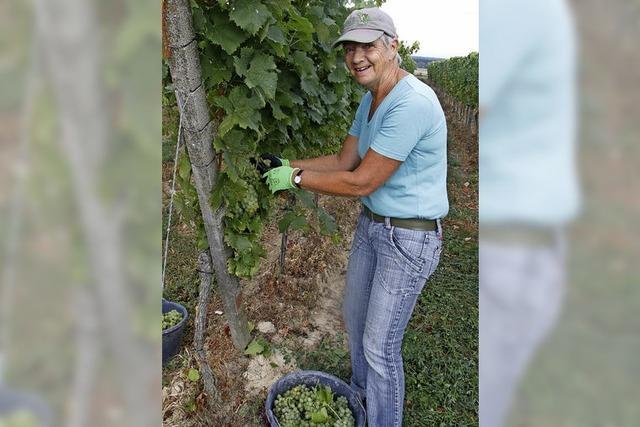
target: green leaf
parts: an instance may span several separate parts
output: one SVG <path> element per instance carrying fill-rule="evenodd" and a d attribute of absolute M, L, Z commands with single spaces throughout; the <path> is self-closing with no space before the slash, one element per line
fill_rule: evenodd
<path fill-rule="evenodd" d="M 321 226 L 322 232 L 326 234 L 333 234 L 337 229 L 337 225 L 333 217 L 323 210 L 319 210 L 318 216 Z"/>
<path fill-rule="evenodd" d="M 302 16 L 295 14 L 291 14 L 289 23 L 288 24 L 289 28 L 297 32 L 299 37 L 310 38 L 314 31 L 313 24 L 309 20 Z"/>
<path fill-rule="evenodd" d="M 197 248 L 200 250 L 204 250 L 208 248 L 209 246 L 207 237 L 206 232 L 202 226 L 198 231 L 198 235 Z"/>
<path fill-rule="evenodd" d="M 252 59 L 255 51 L 251 48 L 242 48 L 239 56 L 234 57 L 234 66 L 237 74 L 244 77 L 247 73 L 251 59 Z"/>
<path fill-rule="evenodd" d="M 255 324 L 253 322 L 249 321 L 248 322 L 248 330 L 250 334 L 255 328 Z"/>
<path fill-rule="evenodd" d="M 275 97 L 278 76 L 276 72 L 277 68 L 273 57 L 263 53 L 259 53 L 252 59 L 251 64 L 246 76 L 245 82 L 249 88 L 259 87 L 259 88 L 263 89 L 268 99 L 271 99 Z"/>
<path fill-rule="evenodd" d="M 258 98 L 248 96 L 248 90 L 244 87 L 236 87 L 231 92 L 229 96 L 225 101 L 223 107 L 228 114 L 221 123 L 218 130 L 220 138 L 224 136 L 227 132 L 237 125 L 243 129 L 249 128 L 254 130 L 259 131 L 259 124 L 261 120 L 259 109 L 264 106 Z"/>
<path fill-rule="evenodd" d="M 263 352 L 264 348 L 258 341 L 254 340 L 247 346 L 247 347 L 244 353 L 246 355 L 251 356 L 255 356 Z"/>
<path fill-rule="evenodd" d="M 191 369 L 190 369 L 187 376 L 189 380 L 193 382 L 197 382 L 200 378 L 200 374 L 198 370 L 193 368 Z"/>
<path fill-rule="evenodd" d="M 323 423 L 327 421 L 328 419 L 328 413 L 325 407 L 324 407 L 317 411 L 312 413 L 311 416 L 311 421 L 314 423 Z"/>
<path fill-rule="evenodd" d="M 247 237 L 239 235 L 232 235 L 229 240 L 229 244 L 240 253 L 250 250 L 252 246 L 251 241 Z"/>
<path fill-rule="evenodd" d="M 180 177 L 183 181 L 189 181 L 191 176 L 191 165 L 190 163 L 187 155 L 182 155 L 179 160 L 178 163 L 178 173 Z"/>
<path fill-rule="evenodd" d="M 266 6 L 254 0 L 239 0 L 234 3 L 234 7 L 230 14 L 231 20 L 235 22 L 239 27 L 253 35 L 263 26 L 268 19 L 272 17 L 272 16 Z"/>
<path fill-rule="evenodd" d="M 316 77 L 315 66 L 314 62 L 308 57 L 306 53 L 298 50 L 293 53 L 292 58 L 294 63 L 299 71 L 302 77 Z"/>
<path fill-rule="evenodd" d="M 231 70 L 224 63 L 220 62 L 215 62 L 207 58 L 202 58 L 201 56 L 202 76 L 203 78 L 210 88 L 230 79 L 232 75 Z"/>
<path fill-rule="evenodd" d="M 347 71 L 341 66 L 337 66 L 328 76 L 328 81 L 332 83 L 339 83 L 344 82 L 347 78 Z"/>
<path fill-rule="evenodd" d="M 320 89 L 320 85 L 317 79 L 316 78 L 312 78 L 302 77 L 301 82 L 301 87 L 303 91 L 310 95 L 315 96 L 319 94 Z"/>
<path fill-rule="evenodd" d="M 220 46 L 229 54 L 233 54 L 237 49 L 250 35 L 243 31 L 227 19 L 225 13 L 218 13 L 213 15 L 213 25 L 207 27 L 206 36 L 211 42 Z"/>
<path fill-rule="evenodd" d="M 278 222 L 278 226 L 280 233 L 284 233 L 287 229 L 291 228 L 292 230 L 308 228 L 308 225 L 305 217 L 294 212 L 289 212 L 284 215 L 282 219 Z"/>
<path fill-rule="evenodd" d="M 290 124 L 290 120 L 288 116 L 288 115 L 283 112 L 278 103 L 271 101 L 269 101 L 269 105 L 271 106 L 274 119 L 282 121 L 288 121 Z"/>
<path fill-rule="evenodd" d="M 271 25 L 268 30 L 266 36 L 269 39 L 279 44 L 285 44 L 286 40 L 283 32 L 281 28 L 275 25 Z"/>
<path fill-rule="evenodd" d="M 199 6 L 195 5 L 195 7 L 192 7 L 193 27 L 195 32 L 201 34 L 205 33 L 207 26 L 211 26 L 208 20 L 205 16 L 202 10 Z"/>

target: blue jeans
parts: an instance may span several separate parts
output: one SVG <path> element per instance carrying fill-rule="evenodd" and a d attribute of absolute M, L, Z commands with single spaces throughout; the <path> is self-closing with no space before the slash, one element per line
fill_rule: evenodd
<path fill-rule="evenodd" d="M 401 347 L 404 331 L 409 321 L 419 295 L 428 279 L 439 263 L 442 237 L 440 226 L 438 231 L 418 231 L 394 227 L 388 223 L 377 223 L 362 214 L 359 219 L 349 259 L 343 313 L 349 340 L 352 370 L 351 386 L 366 402 L 368 425 L 376 427 L 402 426 L 404 395 L 404 377 Z"/>

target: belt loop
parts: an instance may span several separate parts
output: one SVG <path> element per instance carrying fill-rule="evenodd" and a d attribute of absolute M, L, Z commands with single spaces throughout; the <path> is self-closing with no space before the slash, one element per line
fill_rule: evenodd
<path fill-rule="evenodd" d="M 386 229 L 390 229 L 391 227 L 391 218 L 389 217 L 384 217 L 385 227 Z"/>
<path fill-rule="evenodd" d="M 437 218 L 439 219 L 436 219 L 436 229 L 437 233 L 441 240 L 442 240 L 443 233 L 442 232 L 441 219 Z"/>

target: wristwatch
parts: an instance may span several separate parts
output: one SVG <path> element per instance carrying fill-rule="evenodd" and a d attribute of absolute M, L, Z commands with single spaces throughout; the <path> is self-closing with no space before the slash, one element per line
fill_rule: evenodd
<path fill-rule="evenodd" d="M 301 177 L 303 170 L 300 169 L 296 174 L 293 180 L 294 184 L 297 188 L 300 188 L 301 181 Z"/>

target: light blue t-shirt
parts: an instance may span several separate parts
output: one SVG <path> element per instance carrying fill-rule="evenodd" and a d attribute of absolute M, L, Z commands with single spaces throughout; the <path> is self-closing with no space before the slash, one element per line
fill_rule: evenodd
<path fill-rule="evenodd" d="M 480 59 L 479 98 L 481 112 L 479 134 L 480 205 L 479 214 L 481 224 L 497 224 L 512 223 L 551 226 L 562 224 L 574 218 L 579 208 L 575 128 L 576 110 L 576 54 L 575 37 L 571 15 L 565 0 L 541 0 L 534 2 L 503 0 L 484 0 L 480 12 Z"/>
<path fill-rule="evenodd" d="M 361 197 L 362 202 L 374 212 L 380 215 L 399 218 L 414 218 L 435 219 L 444 217 L 449 210 L 446 186 L 447 163 L 446 150 L 447 132 L 445 116 L 436 95 L 431 88 L 411 74 L 399 81 L 378 107 L 369 122 L 368 117 L 372 101 L 372 95 L 369 91 L 363 97 L 359 106 L 349 134 L 358 137 L 358 153 L 362 160 L 369 148 L 386 157 L 402 162 L 397 170 L 385 183 L 369 196 Z"/>

